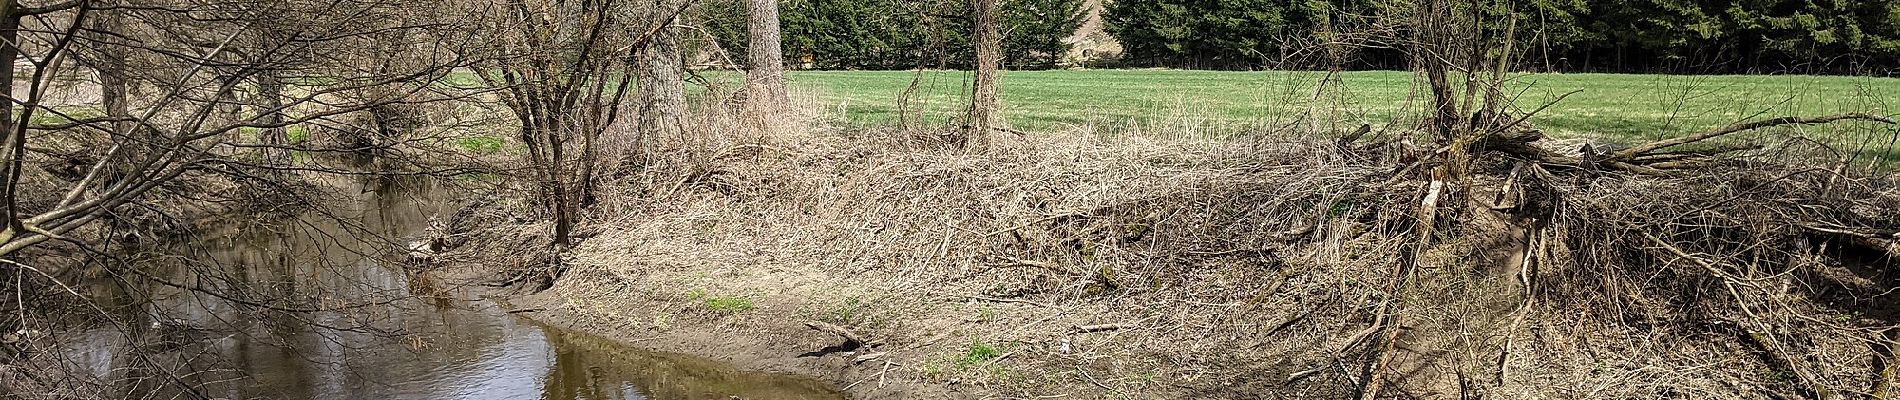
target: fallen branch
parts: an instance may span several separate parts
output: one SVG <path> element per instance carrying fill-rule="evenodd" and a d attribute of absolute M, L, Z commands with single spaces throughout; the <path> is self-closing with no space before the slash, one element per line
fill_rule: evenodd
<path fill-rule="evenodd" d="M 1011 303 L 1031 305 L 1041 307 L 1053 307 L 1052 305 L 1031 300 L 1023 299 L 998 298 L 973 295 L 955 294 L 954 296 L 972 300 L 1001 303 Z"/>
<path fill-rule="evenodd" d="M 1365 135 L 1371 132 L 1372 128 L 1370 124 L 1361 124 L 1363 125 L 1355 130 L 1355 131 L 1343 136 L 1337 141 L 1337 145 L 1343 148 L 1349 147 Z"/>
<path fill-rule="evenodd" d="M 886 381 L 886 377 L 893 363 L 889 361 L 885 361 L 882 369 L 878 375 L 879 383 L 878 388 L 884 388 Z"/>
<path fill-rule="evenodd" d="M 877 345 L 877 343 L 867 340 L 862 336 L 842 327 L 828 323 L 817 321 L 804 321 L 806 327 L 822 332 L 829 333 L 842 337 L 846 340 L 846 347 L 856 346 L 863 347 L 869 347 Z"/>
<path fill-rule="evenodd" d="M 1852 238 L 1852 244 L 1874 251 L 1878 251 L 1884 256 L 1891 259 L 1900 259 L 1900 233 L 1886 235 L 1857 231 L 1849 228 L 1820 226 L 1813 224 L 1800 224 L 1802 228 L 1815 232 Z"/>
<path fill-rule="evenodd" d="M 1114 323 L 1110 324 L 1103 324 L 1079 326 L 1075 326 L 1071 328 L 1071 333 L 1091 333 L 1135 328 L 1138 325 L 1130 323 Z"/>
<path fill-rule="evenodd" d="M 1757 150 L 1765 147 L 1759 144 L 1743 144 L 1741 145 L 1728 145 L 1702 149 L 1654 152 L 1636 157 L 1634 161 L 1647 162 L 1655 162 L 1699 158 L 1740 151 Z"/>
<path fill-rule="evenodd" d="M 854 364 L 859 364 L 870 361 L 876 360 L 887 355 L 887 352 L 877 352 L 873 353 L 865 354 L 854 358 L 852 362 Z"/>
<path fill-rule="evenodd" d="M 1702 141 L 1730 134 L 1778 126 L 1824 124 L 1847 120 L 1862 120 L 1879 122 L 1894 125 L 1896 121 L 1886 117 L 1864 113 L 1848 113 L 1814 118 L 1785 117 L 1738 124 L 1698 134 L 1676 138 L 1657 141 L 1634 147 L 1615 153 L 1612 159 L 1623 161 L 1633 160 L 1638 157 L 1658 150 Z"/>
<path fill-rule="evenodd" d="M 1864 113 L 1849 113 L 1812 118 L 1786 117 L 1737 124 L 1697 134 L 1647 143 L 1611 153 L 1595 154 L 1587 150 L 1583 157 L 1570 157 L 1533 144 L 1545 137 L 1534 130 L 1511 130 L 1489 133 L 1479 141 L 1479 147 L 1486 151 L 1502 152 L 1546 165 L 1571 166 L 1586 169 L 1614 170 L 1654 176 L 1669 176 L 1669 170 L 1690 169 L 1709 165 L 1713 156 L 1731 152 L 1758 149 L 1760 145 L 1732 145 L 1703 149 L 1664 151 L 1677 147 L 1736 133 L 1779 126 L 1824 124 L 1852 120 L 1859 120 L 1895 124 L 1895 120 L 1882 116 Z"/>

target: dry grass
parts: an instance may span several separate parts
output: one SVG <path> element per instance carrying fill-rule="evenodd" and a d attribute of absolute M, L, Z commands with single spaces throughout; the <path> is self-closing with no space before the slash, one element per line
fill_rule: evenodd
<path fill-rule="evenodd" d="M 1407 396 L 1448 397 L 1479 393 L 1506 398 L 1721 398 L 1872 393 L 1886 328 L 1899 322 L 1889 304 L 1891 260 L 1857 233 L 1878 239 L 1900 227 L 1900 198 L 1892 181 L 1829 169 L 1779 166 L 1774 160 L 1813 159 L 1817 151 L 1790 144 L 1746 155 L 1745 159 L 1670 178 L 1599 174 L 1492 159 L 1449 193 L 1432 240 L 1420 243 L 1415 210 L 1428 185 L 1411 161 L 1418 151 L 1400 142 L 1347 148 L 1328 142 L 1266 134 L 1221 141 L 1189 135 L 1096 135 L 1084 128 L 1056 135 L 1002 136 L 987 150 L 945 146 L 936 132 L 839 128 L 840 115 L 807 111 L 768 131 L 731 114 L 700 111 L 692 136 L 644 141 L 644 164 L 619 174 L 585 230 L 599 233 L 565 258 L 570 270 L 555 288 L 573 310 L 623 326 L 776 336 L 806 320 L 826 320 L 881 339 L 898 364 L 885 378 L 924 383 L 958 382 L 997 396 L 1260 398 L 1355 397 L 1385 341 L 1380 322 L 1399 315 L 1393 369 L 1376 375 Z M 744 301 L 744 309 L 718 309 L 706 299 Z M 1117 323 L 1116 329 L 1081 333 L 1076 327 Z"/>

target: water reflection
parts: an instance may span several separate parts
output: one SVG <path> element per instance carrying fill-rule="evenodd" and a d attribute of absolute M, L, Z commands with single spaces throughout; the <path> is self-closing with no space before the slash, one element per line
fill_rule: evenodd
<path fill-rule="evenodd" d="M 407 271 L 399 249 L 429 225 L 430 217 L 450 213 L 439 189 L 429 181 L 376 179 L 340 184 L 333 195 L 350 200 L 296 218 L 243 223 L 167 250 L 127 258 L 118 272 L 149 278 L 145 286 L 121 289 L 122 308 L 135 310 L 116 324 L 72 337 L 63 352 L 66 367 L 94 377 L 125 397 L 324 399 L 721 399 L 837 399 L 836 393 L 816 382 L 780 376 L 742 373 L 715 363 L 641 352 L 602 339 L 546 328 L 509 314 L 462 288 L 440 287 Z M 447 293 L 447 297 L 421 298 L 411 293 Z"/>
<path fill-rule="evenodd" d="M 743 372 L 712 361 L 632 350 L 609 340 L 586 334 L 567 332 L 552 335 L 557 348 L 556 365 L 549 370 L 546 399 L 643 399 L 728 400 L 734 397 L 745 399 L 837 399 L 842 398 L 829 388 L 812 380 L 785 376 Z"/>

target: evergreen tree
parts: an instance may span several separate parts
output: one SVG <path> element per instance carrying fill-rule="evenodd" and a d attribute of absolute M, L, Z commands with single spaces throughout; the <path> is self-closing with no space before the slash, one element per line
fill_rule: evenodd
<path fill-rule="evenodd" d="M 782 4 L 783 39 L 788 64 L 802 68 L 829 69 L 906 69 L 918 67 L 970 68 L 974 53 L 971 37 L 970 3 L 966 0 L 784 0 Z M 1054 67 L 1071 46 L 1066 41 L 1080 26 L 1082 0 L 1004 0 L 999 3 L 1001 29 L 1004 35 L 1004 64 L 1011 69 Z M 713 0 L 702 6 L 705 27 L 729 50 L 738 47 L 724 43 L 744 44 L 743 23 L 727 22 L 734 18 L 728 7 L 719 4 L 733 0 Z"/>

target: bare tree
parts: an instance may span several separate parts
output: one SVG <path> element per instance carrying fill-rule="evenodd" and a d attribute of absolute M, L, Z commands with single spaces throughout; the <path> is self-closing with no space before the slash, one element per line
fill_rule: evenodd
<path fill-rule="evenodd" d="M 490 35 L 498 40 L 499 51 L 479 71 L 486 84 L 502 90 L 502 99 L 519 124 L 518 137 L 527 146 L 527 170 L 534 184 L 537 200 L 553 221 L 549 250 L 559 254 L 575 244 L 574 228 L 583 210 L 594 202 L 603 136 L 616 126 L 622 103 L 636 75 L 641 75 L 635 59 L 669 22 L 674 20 L 686 5 L 656 12 L 647 21 L 638 21 L 638 3 L 628 0 L 511 0 L 505 5 L 506 17 L 493 26 Z M 545 287 L 564 271 L 557 261 L 539 274 Z"/>
<path fill-rule="evenodd" d="M 991 131 L 1002 127 L 1003 120 L 1000 114 L 999 86 L 1002 51 L 1002 37 L 998 27 L 996 0 L 974 0 L 973 22 L 976 59 L 976 70 L 972 101 L 969 110 L 968 131 L 965 138 L 966 144 L 979 147 L 985 145 Z"/>
<path fill-rule="evenodd" d="M 778 0 L 748 0 L 748 39 L 747 102 L 750 110 L 764 117 L 775 115 L 782 110 L 789 97 L 785 87 Z"/>
<path fill-rule="evenodd" d="M 616 104 L 624 92 L 632 75 L 626 57 L 615 54 L 612 37 L 619 22 L 613 1 L 564 2 L 551 0 L 515 0 L 506 5 L 507 16 L 497 34 L 504 49 L 491 68 L 482 68 L 482 79 L 506 92 L 504 100 L 519 122 L 519 138 L 527 147 L 528 165 L 538 197 L 554 221 L 551 245 L 563 251 L 572 244 L 572 231 L 586 186 L 593 180 L 587 169 L 597 140 L 617 116 Z M 546 23 L 557 20 L 567 21 L 551 26 Z M 615 74 L 623 78 L 610 80 Z"/>

